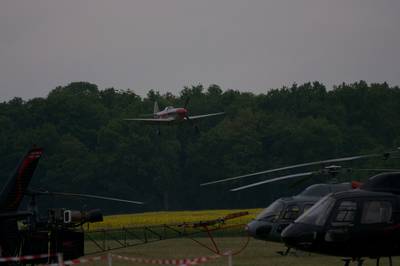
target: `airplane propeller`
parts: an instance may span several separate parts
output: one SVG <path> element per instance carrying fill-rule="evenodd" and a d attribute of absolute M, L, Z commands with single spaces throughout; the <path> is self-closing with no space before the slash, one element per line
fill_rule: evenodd
<path fill-rule="evenodd" d="M 382 153 L 378 153 L 362 155 L 346 157 L 331 159 L 311 162 L 298 164 L 272 169 L 262 171 L 254 173 L 237 176 L 224 179 L 211 181 L 204 183 L 200 184 L 200 186 L 206 186 L 214 184 L 226 182 L 259 175 L 292 169 L 310 166 L 325 164 L 329 164 L 333 163 L 344 162 L 362 159 L 375 158 L 382 157 L 385 161 L 392 156 L 392 154 L 400 152 L 400 147 L 393 151 Z"/>
<path fill-rule="evenodd" d="M 198 125 L 197 127 L 197 123 L 196 125 L 192 119 L 191 120 L 188 113 L 186 113 L 185 118 L 188 122 L 192 125 L 196 132 L 197 134 L 200 131 Z M 187 110 L 187 107 L 190 101 L 190 97 L 187 97 L 185 101 L 184 106 L 183 108 Z"/>

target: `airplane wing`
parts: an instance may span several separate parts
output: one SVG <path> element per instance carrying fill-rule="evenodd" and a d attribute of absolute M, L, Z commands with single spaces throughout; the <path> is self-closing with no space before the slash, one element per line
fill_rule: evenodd
<path fill-rule="evenodd" d="M 173 118 L 166 118 L 162 119 L 154 118 L 128 118 L 123 120 L 130 121 L 136 121 L 147 124 L 164 124 L 162 123 L 168 124 L 173 122 L 176 120 Z"/>
<path fill-rule="evenodd" d="M 214 113 L 201 115 L 189 116 L 189 120 L 193 120 L 200 119 L 208 117 L 222 115 L 226 113 L 224 112 L 217 112 L 219 113 Z"/>

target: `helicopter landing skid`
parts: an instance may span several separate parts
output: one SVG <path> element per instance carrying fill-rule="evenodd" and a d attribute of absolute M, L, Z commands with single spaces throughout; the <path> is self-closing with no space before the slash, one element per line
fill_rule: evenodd
<path fill-rule="evenodd" d="M 390 256 L 388 257 L 389 265 L 390 266 L 392 266 L 392 257 Z M 380 257 L 379 257 L 375 260 L 377 260 L 376 263 L 377 266 L 381 265 L 380 264 Z"/>
<path fill-rule="evenodd" d="M 288 248 L 284 251 L 277 251 L 278 254 L 282 256 L 287 256 L 289 253 L 291 249 L 290 247 L 286 247 Z"/>
<path fill-rule="evenodd" d="M 350 264 L 350 262 L 355 261 L 357 261 L 357 266 L 362 266 L 364 261 L 363 259 L 359 258 L 343 258 L 342 261 L 344 262 L 344 266 L 349 266 Z"/>
<path fill-rule="evenodd" d="M 362 266 L 364 261 L 362 258 L 356 258 L 358 259 L 350 258 L 343 258 L 342 261 L 344 261 L 344 266 L 349 266 L 351 261 L 357 261 L 357 266 Z M 379 266 L 380 264 L 380 258 L 382 257 L 377 257 L 376 260 L 376 266 Z M 390 266 L 392 266 L 392 257 L 390 256 L 388 257 L 389 265 Z"/>

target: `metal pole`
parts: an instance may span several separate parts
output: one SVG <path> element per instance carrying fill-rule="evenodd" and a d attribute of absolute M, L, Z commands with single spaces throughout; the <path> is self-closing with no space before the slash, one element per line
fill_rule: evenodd
<path fill-rule="evenodd" d="M 63 253 L 57 253 L 58 263 L 59 266 L 64 266 Z"/>
<path fill-rule="evenodd" d="M 232 254 L 229 250 L 228 257 L 228 266 L 233 266 L 233 261 Z"/>
<path fill-rule="evenodd" d="M 103 249 L 105 252 L 106 248 L 106 232 L 104 228 L 103 233 Z"/>
<path fill-rule="evenodd" d="M 111 253 L 107 253 L 108 266 L 112 266 L 112 254 Z"/>

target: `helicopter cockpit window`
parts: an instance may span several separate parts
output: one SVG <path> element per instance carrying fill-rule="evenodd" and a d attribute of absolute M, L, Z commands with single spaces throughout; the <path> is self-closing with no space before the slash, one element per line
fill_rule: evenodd
<path fill-rule="evenodd" d="M 271 221 L 278 219 L 284 207 L 284 205 L 280 200 L 276 200 L 278 201 L 273 202 L 270 206 L 263 210 L 256 218 L 256 220 Z"/>
<path fill-rule="evenodd" d="M 284 214 L 283 215 L 283 219 L 288 220 L 294 220 L 298 218 L 300 211 L 300 210 L 299 206 L 295 205 L 289 205 L 285 210 Z"/>
<path fill-rule="evenodd" d="M 324 225 L 333 206 L 335 202 L 335 198 L 334 200 L 329 194 L 320 200 L 314 205 L 300 216 L 295 222 L 297 223 L 301 223 L 314 225 L 323 226 Z"/>
<path fill-rule="evenodd" d="M 307 204 L 304 206 L 303 213 L 305 212 L 313 206 L 313 204 Z"/>
<path fill-rule="evenodd" d="M 371 224 L 384 223 L 388 223 L 391 221 L 392 213 L 392 206 L 391 202 L 385 201 L 368 201 L 363 204 L 363 209 L 361 221 L 362 224 Z"/>
<path fill-rule="evenodd" d="M 332 225 L 335 226 L 339 226 L 352 224 L 354 223 L 355 215 L 357 211 L 357 203 L 354 201 L 342 201 L 338 207 L 336 213 L 333 218 Z"/>

